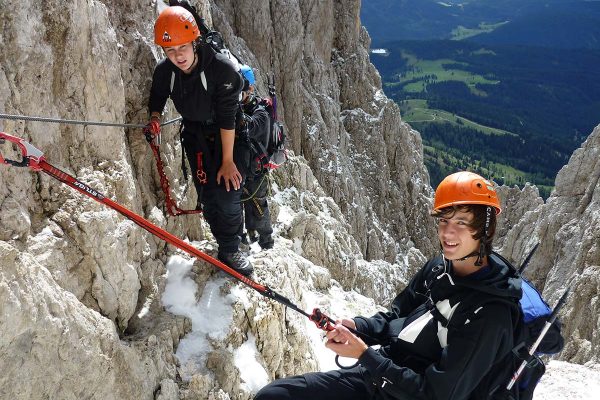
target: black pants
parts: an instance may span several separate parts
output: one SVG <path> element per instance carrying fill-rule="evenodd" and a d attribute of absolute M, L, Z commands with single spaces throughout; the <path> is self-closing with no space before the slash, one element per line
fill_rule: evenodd
<path fill-rule="evenodd" d="M 242 189 L 234 190 L 230 185 L 230 192 L 226 190 L 223 180 L 217 185 L 216 178 L 217 172 L 221 165 L 221 144 L 219 130 L 214 127 L 194 127 L 193 131 L 188 129 L 187 124 L 181 135 L 183 147 L 188 160 L 198 196 L 199 202 L 202 206 L 203 214 L 219 246 L 219 252 L 230 253 L 238 251 L 241 239 L 239 234 L 243 226 L 243 216 L 241 199 Z M 234 147 L 234 159 L 240 173 L 244 176 L 245 170 L 241 169 L 242 162 L 240 158 L 244 156 L 242 148 Z M 205 177 L 205 182 L 199 179 Z"/>
<path fill-rule="evenodd" d="M 272 241 L 271 236 L 273 232 L 267 198 L 269 180 L 265 173 L 260 175 L 252 178 L 248 178 L 245 183 L 243 192 L 244 204 L 244 212 L 246 229 L 255 231 L 260 235 L 259 240 L 259 244 L 264 245 L 268 241 Z"/>
<path fill-rule="evenodd" d="M 348 370 L 336 370 L 323 373 L 312 373 L 276 380 L 271 383 L 260 390 L 253 400 L 369 400 L 374 399 L 373 395 L 373 391 L 370 387 L 370 380 L 365 369 L 361 367 L 356 367 Z"/>

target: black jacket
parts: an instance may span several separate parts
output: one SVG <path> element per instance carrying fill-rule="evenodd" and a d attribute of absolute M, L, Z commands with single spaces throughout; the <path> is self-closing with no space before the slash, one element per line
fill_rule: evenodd
<path fill-rule="evenodd" d="M 469 400 L 490 398 L 490 392 L 507 383 L 513 370 L 511 351 L 514 346 L 514 333 L 521 320 L 519 301 L 521 294 L 521 281 L 512 265 L 495 253 L 489 257 L 489 265 L 466 277 L 455 276 L 450 263 L 444 263 L 440 257 L 430 260 L 415 276 L 408 285 L 395 299 L 389 312 L 379 313 L 370 318 L 358 317 L 354 319 L 358 331 L 365 333 L 383 343 L 379 352 L 371 348 L 361 356 L 359 361 L 372 381 L 377 399 Z"/>
<path fill-rule="evenodd" d="M 244 122 L 247 126 L 249 138 L 256 140 L 266 149 L 269 141 L 270 125 L 269 127 L 270 119 L 269 114 L 266 108 L 259 103 L 260 99 L 255 98 L 251 104 L 245 104 L 242 106 L 242 110 L 245 115 L 244 118 Z"/>
<path fill-rule="evenodd" d="M 197 122 L 205 123 L 209 121 L 216 124 L 218 128 L 227 129 L 234 129 L 236 114 L 239 108 L 238 104 L 243 81 L 231 62 L 223 54 L 217 53 L 208 45 L 202 43 L 197 50 L 199 62 L 195 69 L 189 74 L 184 73 L 167 58 L 159 62 L 154 71 L 149 102 L 149 112 L 162 112 L 168 98 L 171 97 L 176 108 L 183 118 L 186 128 L 193 127 Z M 207 88 L 205 89 L 202 80 L 202 71 L 204 74 Z M 171 92 L 171 81 L 174 73 L 173 88 Z"/>

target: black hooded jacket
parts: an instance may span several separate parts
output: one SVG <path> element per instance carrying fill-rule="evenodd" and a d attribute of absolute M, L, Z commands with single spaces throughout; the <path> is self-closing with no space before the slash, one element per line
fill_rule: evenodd
<path fill-rule="evenodd" d="M 236 114 L 239 109 L 239 97 L 244 81 L 224 54 L 216 53 L 208 44 L 201 44 L 197 51 L 199 63 L 190 74 L 185 74 L 167 58 L 158 63 L 154 71 L 149 103 L 149 112 L 162 112 L 169 96 L 173 101 L 175 107 L 183 118 L 186 129 L 192 129 L 200 123 L 206 124 L 208 120 L 223 129 L 235 129 Z M 204 71 L 206 90 L 202 77 Z"/>
<path fill-rule="evenodd" d="M 379 351 L 369 348 L 359 360 L 372 384 L 376 399 L 478 400 L 491 398 L 490 393 L 509 381 L 514 365 L 511 354 L 514 344 L 514 334 L 521 319 L 519 300 L 521 296 L 521 280 L 514 268 L 505 260 L 495 253 L 488 258 L 489 265 L 474 273 L 464 277 L 455 276 L 451 264 L 438 257 L 430 260 L 414 277 L 409 284 L 395 299 L 389 312 L 379 313 L 370 318 L 358 317 L 354 319 L 358 331 L 378 340 L 383 344 Z"/>

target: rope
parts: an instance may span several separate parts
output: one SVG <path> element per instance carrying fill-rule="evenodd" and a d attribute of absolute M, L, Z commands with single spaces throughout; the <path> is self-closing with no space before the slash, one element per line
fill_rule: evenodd
<path fill-rule="evenodd" d="M 170 186 L 168 178 L 164 171 L 164 165 L 161 158 L 159 150 L 159 146 L 151 142 L 150 141 L 150 146 L 156 159 L 157 169 L 160 177 L 160 181 L 161 187 L 165 196 L 165 205 L 168 213 L 173 216 L 178 216 L 184 214 L 195 214 L 202 213 L 201 209 L 188 210 L 184 210 L 179 207 L 176 202 L 172 197 L 170 191 Z"/>
<path fill-rule="evenodd" d="M 77 125 L 107 126 L 129 128 L 144 128 L 146 124 L 126 124 L 95 121 L 76 120 L 72 120 L 56 118 L 42 117 L 20 115 L 8 114 L 4 114 L 0 113 L 0 119 L 34 121 L 42 122 L 59 123 Z M 178 117 L 161 124 L 161 126 L 166 126 L 172 124 L 181 120 L 183 118 Z"/>

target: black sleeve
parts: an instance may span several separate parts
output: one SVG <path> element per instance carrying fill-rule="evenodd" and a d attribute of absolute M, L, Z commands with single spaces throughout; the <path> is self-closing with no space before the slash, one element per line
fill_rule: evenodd
<path fill-rule="evenodd" d="M 393 301 L 390 310 L 391 311 L 378 313 L 369 318 L 359 316 L 354 318 L 357 330 L 379 340 L 383 343 L 386 343 L 392 333 L 390 323 L 395 320 L 405 317 L 411 312 L 426 301 L 423 278 L 425 271 L 430 267 L 429 261 L 411 280 L 405 289 L 400 292 Z M 366 343 L 372 345 L 378 343 Z"/>
<path fill-rule="evenodd" d="M 233 64 L 222 54 L 216 54 L 215 58 L 215 62 L 212 63 L 217 79 L 213 101 L 217 125 L 222 129 L 235 129 L 236 114 L 239 107 L 240 93 L 243 87 L 243 80 L 240 74 L 234 68 Z"/>
<path fill-rule="evenodd" d="M 250 115 L 247 121 L 249 132 L 249 136 L 253 138 L 257 138 L 259 140 L 266 137 L 268 133 L 269 127 L 269 121 L 270 121 L 268 113 L 264 108 L 260 107 L 251 115 Z"/>
<path fill-rule="evenodd" d="M 170 95 L 171 87 L 170 89 L 171 78 L 173 71 L 167 58 L 163 60 L 160 61 L 155 68 L 153 75 L 148 107 L 149 107 L 149 113 L 156 112 L 162 113 L 166 103 Z"/>
<path fill-rule="evenodd" d="M 424 373 L 420 374 L 411 369 L 398 365 L 371 348 L 360 357 L 359 362 L 369 371 L 375 384 L 392 399 L 402 399 L 407 398 L 429 400 L 467 400 L 480 382 L 488 373 L 498 359 L 511 350 L 513 342 L 512 321 L 510 312 L 504 304 L 487 304 L 469 321 L 448 335 L 448 344 L 443 350 L 440 360 L 426 368 Z"/>

